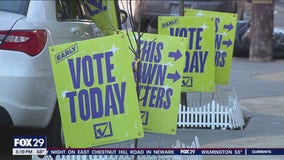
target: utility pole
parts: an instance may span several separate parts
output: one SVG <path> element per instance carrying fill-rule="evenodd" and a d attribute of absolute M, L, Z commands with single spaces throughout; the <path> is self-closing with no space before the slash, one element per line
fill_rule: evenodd
<path fill-rule="evenodd" d="M 261 62 L 271 61 L 273 58 L 273 48 L 272 43 L 273 45 L 273 41 L 274 13 L 274 0 L 253 0 L 252 9 L 252 18 L 250 38 L 250 55 L 249 57 L 250 61 Z"/>

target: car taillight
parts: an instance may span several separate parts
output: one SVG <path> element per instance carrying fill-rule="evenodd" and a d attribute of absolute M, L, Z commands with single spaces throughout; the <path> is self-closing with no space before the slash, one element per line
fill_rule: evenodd
<path fill-rule="evenodd" d="M 20 51 L 25 53 L 31 56 L 35 56 L 41 52 L 45 45 L 47 38 L 47 34 L 45 30 L 13 30 L 11 31 L 0 31 L 0 43 L 0 49 Z M 5 35 L 8 34 L 7 36 Z"/>

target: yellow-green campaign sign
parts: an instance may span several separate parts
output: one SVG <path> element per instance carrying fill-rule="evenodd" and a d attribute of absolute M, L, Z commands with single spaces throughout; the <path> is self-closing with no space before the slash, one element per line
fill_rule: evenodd
<path fill-rule="evenodd" d="M 58 98 L 63 129 L 65 141 L 67 147 L 90 147 L 118 142 L 143 137 L 144 135 L 140 114 L 132 68 L 132 64 L 133 59 L 127 47 L 128 43 L 126 35 L 120 34 L 100 38 L 65 44 L 50 47 L 51 59 Z"/>
<path fill-rule="evenodd" d="M 121 28 L 119 23 L 120 21 L 119 16 L 116 11 L 115 0 L 87 0 L 83 3 L 85 3 L 85 6 L 90 15 L 91 15 L 92 19 L 98 27 L 104 34 L 105 35 L 111 35 L 115 33 L 115 30 L 117 30 Z"/>
<path fill-rule="evenodd" d="M 140 42 L 141 46 L 140 60 L 141 60 L 138 71 L 135 76 L 139 75 L 139 88 L 138 92 L 140 101 L 140 109 L 144 132 L 170 134 L 176 134 L 178 110 L 179 107 L 182 77 L 182 71 L 185 60 L 184 56 L 186 44 L 186 39 L 184 38 L 153 34 L 144 33 Z M 134 56 L 133 59 L 133 66 L 135 66 L 136 61 Z"/>
<path fill-rule="evenodd" d="M 214 41 L 215 36 L 214 31 L 214 18 L 186 17 L 162 16 L 158 17 L 158 33 L 181 37 L 186 37 L 187 39 L 185 55 L 185 60 L 186 59 L 183 71 L 182 90 L 184 92 L 213 92 L 215 87 L 215 69 L 214 60 L 215 56 Z"/>
<path fill-rule="evenodd" d="M 230 73 L 233 54 L 234 42 L 235 38 L 236 26 L 237 18 L 237 14 L 230 13 L 216 12 L 199 10 L 187 9 L 185 11 L 185 15 L 188 16 L 207 17 L 211 17 L 215 18 L 215 47 L 216 51 L 215 60 L 216 71 L 215 76 L 215 80 L 216 84 L 225 85 L 229 84 L 230 78 Z"/>

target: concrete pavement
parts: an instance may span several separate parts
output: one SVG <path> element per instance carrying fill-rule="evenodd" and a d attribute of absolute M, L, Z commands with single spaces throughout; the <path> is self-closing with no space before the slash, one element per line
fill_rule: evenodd
<path fill-rule="evenodd" d="M 249 120 L 244 130 L 240 131 L 223 131 L 229 134 L 224 133 L 217 136 L 215 133 L 213 138 L 209 132 L 221 132 L 219 131 L 208 131 L 210 135 L 208 138 L 215 140 L 209 140 L 202 136 L 198 136 L 202 147 L 211 148 L 209 147 L 249 148 L 284 148 L 284 71 L 284 61 L 277 61 L 266 63 L 258 63 L 250 62 L 246 59 L 235 59 L 232 68 L 232 77 L 230 86 L 236 88 L 239 104 L 242 109 L 244 114 Z M 203 159 L 245 159 L 249 160 L 254 159 L 273 159 L 277 160 L 284 159 L 284 156 L 216 156 L 203 156 Z M 220 137 L 225 134 L 226 139 Z"/>

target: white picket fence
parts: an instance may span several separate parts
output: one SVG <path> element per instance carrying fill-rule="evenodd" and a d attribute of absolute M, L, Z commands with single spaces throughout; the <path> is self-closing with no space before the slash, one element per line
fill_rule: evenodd
<path fill-rule="evenodd" d="M 51 156 L 51 155 L 47 155 L 41 158 L 37 156 L 32 156 L 32 160 L 132 160 L 134 159 L 134 155 L 57 155 L 54 157 Z M 137 158 L 137 160 L 202 160 L 202 159 L 201 155 L 138 155 Z M 172 145 L 171 148 L 200 148 L 198 137 L 195 136 L 194 140 L 193 140 L 191 145 L 186 145 L 178 140 L 177 139 L 176 144 Z"/>
<path fill-rule="evenodd" d="M 187 98 L 188 102 L 187 106 L 179 106 L 178 121 L 177 123 L 178 127 L 209 128 L 213 129 L 217 128 L 228 129 L 226 128 L 233 129 L 238 128 L 243 129 L 244 123 L 243 115 L 241 110 L 237 102 L 237 97 L 234 89 L 223 89 L 217 88 L 214 93 L 188 93 Z"/>

